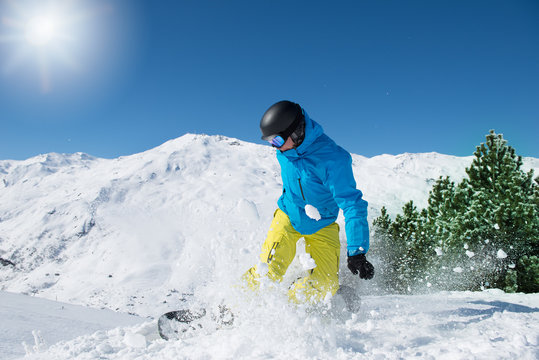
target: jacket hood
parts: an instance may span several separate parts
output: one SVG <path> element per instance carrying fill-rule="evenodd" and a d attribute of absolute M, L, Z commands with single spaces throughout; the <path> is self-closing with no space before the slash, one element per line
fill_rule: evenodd
<path fill-rule="evenodd" d="M 301 157 L 317 149 L 315 142 L 320 136 L 324 134 L 322 126 L 310 118 L 305 110 L 302 109 L 305 117 L 305 137 L 301 145 L 295 148 L 280 153 L 290 159 Z"/>

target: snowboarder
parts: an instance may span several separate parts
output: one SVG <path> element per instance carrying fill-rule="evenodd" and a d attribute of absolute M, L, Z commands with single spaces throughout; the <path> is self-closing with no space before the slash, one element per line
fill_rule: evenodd
<path fill-rule="evenodd" d="M 294 302 L 316 303 L 324 299 L 330 292 L 333 296 L 339 288 L 338 272 L 340 251 L 339 234 L 339 226 L 336 222 L 340 207 L 344 212 L 347 244 L 348 267 L 353 274 L 358 274 L 361 279 L 371 279 L 374 274 L 374 266 L 365 258 L 369 248 L 369 232 L 367 218 L 367 202 L 362 199 L 362 192 L 357 189 L 351 166 L 351 155 L 327 136 L 320 125 L 310 118 L 298 104 L 288 101 L 280 101 L 269 108 L 264 114 L 260 123 L 262 139 L 268 141 L 276 150 L 277 158 L 281 167 L 283 190 L 266 239 L 262 246 L 259 265 L 253 267 L 246 272 L 244 278 L 251 288 L 258 288 L 260 276 L 265 276 L 274 281 L 281 281 L 295 255 L 297 241 L 304 237 L 307 251 L 315 262 L 315 266 L 308 275 L 294 282 L 289 291 L 289 298 Z"/>

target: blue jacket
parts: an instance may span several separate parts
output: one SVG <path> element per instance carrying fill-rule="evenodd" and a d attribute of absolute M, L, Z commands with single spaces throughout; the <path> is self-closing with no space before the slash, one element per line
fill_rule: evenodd
<path fill-rule="evenodd" d="M 362 192 L 356 188 L 356 184 L 351 167 L 352 159 L 350 154 L 325 135 L 321 126 L 313 120 L 305 113 L 305 138 L 299 147 L 282 152 L 277 149 L 277 158 L 280 164 L 283 184 L 283 192 L 278 202 L 278 207 L 288 215 L 293 226 L 298 232 L 304 235 L 312 234 L 336 221 L 340 207 L 345 218 L 345 227 L 348 255 L 354 255 L 367 252 L 369 248 L 369 232 L 367 218 L 367 202 L 362 199 Z M 307 204 L 314 206 L 322 216 L 318 221 L 307 216 L 305 208 Z"/>

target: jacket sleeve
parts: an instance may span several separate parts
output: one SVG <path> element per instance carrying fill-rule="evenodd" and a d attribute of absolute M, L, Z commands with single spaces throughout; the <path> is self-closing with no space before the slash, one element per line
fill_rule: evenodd
<path fill-rule="evenodd" d="M 347 251 L 349 256 L 365 253 L 369 250 L 369 231 L 367 217 L 367 211 L 368 203 L 362 198 L 363 194 L 360 190 L 356 189 L 356 184 L 352 170 L 352 159 L 349 153 L 342 149 L 337 158 L 331 162 L 331 166 L 326 171 L 326 184 L 332 193 L 337 204 L 343 211 L 345 219 L 345 229 L 347 240 Z"/>

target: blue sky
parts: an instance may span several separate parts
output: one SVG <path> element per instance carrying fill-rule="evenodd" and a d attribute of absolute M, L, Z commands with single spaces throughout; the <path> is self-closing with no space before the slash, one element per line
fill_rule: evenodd
<path fill-rule="evenodd" d="M 258 124 L 263 112 L 273 103 L 286 98 L 300 103 L 335 141 L 351 152 L 366 156 L 433 151 L 460 156 L 471 155 L 491 128 L 504 134 L 519 155 L 539 157 L 539 0 L 433 1 L 374 0 L 338 1 L 302 1 L 258 0 L 242 1 L 96 0 L 62 1 L 0 0 L 0 159 L 21 159 L 48 152 L 72 153 L 79 152 L 109 158 L 141 152 L 189 132 L 224 135 L 262 144 Z M 63 8 L 49 44 L 37 46 L 30 40 L 26 22 L 51 8 Z"/>

